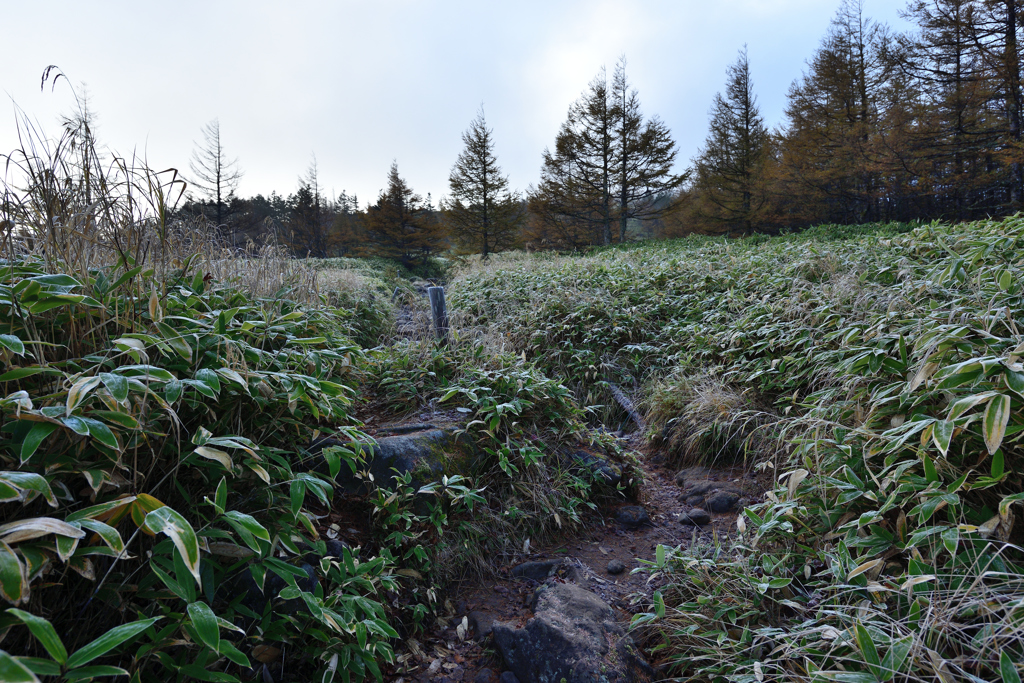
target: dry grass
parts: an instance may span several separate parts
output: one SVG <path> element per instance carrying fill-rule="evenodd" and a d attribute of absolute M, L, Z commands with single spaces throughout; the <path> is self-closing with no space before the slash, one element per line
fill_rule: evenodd
<path fill-rule="evenodd" d="M 772 428 L 781 421 L 750 389 L 741 390 L 722 381 L 714 370 L 696 375 L 674 375 L 654 385 L 646 404 L 646 413 L 653 439 L 663 444 L 676 462 L 681 466 L 742 460 L 757 463 L 766 462 L 778 455 L 782 446 Z"/>

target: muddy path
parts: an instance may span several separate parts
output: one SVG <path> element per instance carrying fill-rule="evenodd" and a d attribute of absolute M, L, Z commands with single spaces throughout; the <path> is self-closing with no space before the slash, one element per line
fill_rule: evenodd
<path fill-rule="evenodd" d="M 494 578 L 465 583 L 450 590 L 438 619 L 425 634 L 406 640 L 395 649 L 399 664 L 389 668 L 385 680 L 395 683 L 464 681 L 497 683 L 505 665 L 488 640 L 491 623 L 498 621 L 521 627 L 532 615 L 528 605 L 540 581 L 571 581 L 595 593 L 615 609 L 621 622 L 627 625 L 633 614 L 643 611 L 661 582 L 640 569 L 645 563 L 654 564 L 658 544 L 671 548 L 699 543 L 727 542 L 736 527 L 737 512 L 743 505 L 760 500 L 763 483 L 741 467 L 713 469 L 691 468 L 682 472 L 668 466 L 660 452 L 641 449 L 638 436 L 630 444 L 640 455 L 645 479 L 638 502 L 625 501 L 590 514 L 575 534 L 534 548 L 520 559 L 525 565 L 501 567 Z M 689 515 L 722 490 L 736 494 L 737 500 L 729 512 L 709 513 L 710 522 L 700 527 L 680 522 L 680 515 Z M 643 508 L 648 519 L 636 527 L 636 506 Z M 542 577 L 545 567 L 553 566 L 550 577 Z"/>

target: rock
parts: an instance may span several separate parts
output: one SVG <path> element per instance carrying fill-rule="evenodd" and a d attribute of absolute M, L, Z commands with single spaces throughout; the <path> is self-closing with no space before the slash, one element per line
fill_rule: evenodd
<path fill-rule="evenodd" d="M 520 683 L 520 681 L 516 675 L 510 671 L 506 671 L 501 674 L 501 676 L 498 683 Z"/>
<path fill-rule="evenodd" d="M 696 483 L 700 481 L 705 481 L 709 479 L 711 475 L 710 469 L 703 467 L 697 466 L 680 470 L 675 476 L 675 481 L 678 486 L 684 487 L 687 482 Z"/>
<path fill-rule="evenodd" d="M 622 481 L 622 468 L 617 464 L 609 460 L 606 456 L 577 448 L 571 452 L 570 457 L 574 462 L 595 474 L 597 479 L 609 486 L 614 487 Z"/>
<path fill-rule="evenodd" d="M 650 519 L 645 509 L 639 506 L 622 506 L 616 513 L 615 519 L 627 529 L 636 529 L 646 523 L 650 523 Z"/>
<path fill-rule="evenodd" d="M 529 579 L 540 582 L 556 574 L 559 568 L 565 563 L 565 559 L 551 559 L 553 560 L 534 561 L 523 563 L 512 568 L 510 573 L 512 577 L 517 578 Z"/>
<path fill-rule="evenodd" d="M 489 614 L 475 610 L 470 612 L 467 616 L 468 625 L 472 630 L 477 640 L 481 640 L 486 638 L 492 634 L 494 620 Z"/>
<path fill-rule="evenodd" d="M 653 672 L 622 627 L 616 623 L 613 610 L 596 595 L 574 584 L 547 584 L 537 591 L 533 607 L 534 615 L 523 628 L 517 629 L 502 623 L 495 624 L 493 633 L 496 646 L 509 668 L 521 683 L 560 683 L 563 679 L 568 683 L 625 683 L 650 680 Z"/>
<path fill-rule="evenodd" d="M 736 505 L 740 497 L 739 494 L 732 491 L 719 491 L 708 498 L 707 503 L 708 508 L 713 512 L 720 513 L 725 513 L 731 511 Z"/>
<path fill-rule="evenodd" d="M 681 513 L 678 517 L 678 521 L 684 525 L 695 526 L 703 526 L 710 523 L 711 517 L 709 513 L 702 509 L 697 508 L 687 512 Z"/>
<path fill-rule="evenodd" d="M 480 670 L 474 678 L 474 683 L 494 683 L 496 677 L 492 670 L 485 668 Z"/>
<path fill-rule="evenodd" d="M 471 450 L 469 446 L 456 443 L 454 432 L 449 429 L 440 429 L 431 424 L 413 423 L 382 428 L 378 433 L 386 435 L 378 438 L 374 444 L 360 444 L 365 460 L 363 467 L 374 477 L 372 485 L 356 475 L 344 460 L 335 481 L 340 489 L 348 493 L 367 493 L 373 485 L 393 488 L 397 477 L 411 471 L 416 486 L 432 481 L 444 471 L 446 461 L 452 454 L 465 454 Z M 322 454 L 324 449 L 331 446 L 342 446 L 351 448 L 352 444 L 332 438 L 323 438 L 308 447 L 308 457 L 296 465 L 296 469 L 328 474 L 329 468 Z"/>
<path fill-rule="evenodd" d="M 624 563 L 620 560 L 616 559 L 611 559 L 607 565 L 606 569 L 609 574 L 615 575 L 620 574 L 625 571 L 626 567 Z"/>

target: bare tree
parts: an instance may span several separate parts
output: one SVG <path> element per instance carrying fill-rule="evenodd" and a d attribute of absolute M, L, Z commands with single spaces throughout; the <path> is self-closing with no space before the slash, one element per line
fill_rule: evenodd
<path fill-rule="evenodd" d="M 203 140 L 201 144 L 197 142 L 190 164 L 193 175 L 191 182 L 210 203 L 214 205 L 214 218 L 218 227 L 224 226 L 227 204 L 233 196 L 243 174 L 239 169 L 237 159 L 228 159 L 222 144 L 218 119 L 214 119 L 202 128 Z"/>

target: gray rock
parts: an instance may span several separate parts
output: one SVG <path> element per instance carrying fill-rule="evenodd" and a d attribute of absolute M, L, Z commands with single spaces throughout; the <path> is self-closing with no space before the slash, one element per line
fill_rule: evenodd
<path fill-rule="evenodd" d="M 506 671 L 501 674 L 501 676 L 498 683 L 520 683 L 520 681 L 516 675 L 510 671 Z"/>
<path fill-rule="evenodd" d="M 488 614 L 482 611 L 474 610 L 467 615 L 468 624 L 477 639 L 480 640 L 484 639 L 491 635 L 493 628 L 494 619 Z"/>
<path fill-rule="evenodd" d="M 720 513 L 726 513 L 733 509 L 740 498 L 739 494 L 732 491 L 719 491 L 708 498 L 707 503 L 708 508 L 713 512 Z"/>
<path fill-rule="evenodd" d="M 512 568 L 510 573 L 513 578 L 519 578 L 528 579 L 540 582 L 554 575 L 558 570 L 565 563 L 565 559 L 551 559 L 553 560 L 534 561 L 523 563 Z"/>
<path fill-rule="evenodd" d="M 709 479 L 711 475 L 710 470 L 704 467 L 696 466 L 680 470 L 675 476 L 675 481 L 678 486 L 683 487 L 688 483 L 696 483 L 700 481 L 705 481 Z"/>
<path fill-rule="evenodd" d="M 372 444 L 360 444 L 365 462 L 361 469 L 366 469 L 373 478 L 372 484 L 357 476 L 344 460 L 335 481 L 340 489 L 348 493 L 366 493 L 374 486 L 393 487 L 397 477 L 411 471 L 416 485 L 421 485 L 435 479 L 443 472 L 446 461 L 451 454 L 469 451 L 469 446 L 457 444 L 453 430 L 437 428 L 430 424 L 414 423 L 383 428 L 379 433 L 387 435 L 379 438 Z M 325 474 L 330 471 L 322 454 L 324 449 L 333 446 L 353 447 L 350 443 L 331 438 L 325 438 L 317 441 L 307 449 L 309 456 L 295 466 L 297 470 L 310 470 Z"/>
<path fill-rule="evenodd" d="M 474 683 L 493 683 L 496 679 L 495 675 L 489 668 L 485 668 L 480 670 L 474 678 Z"/>
<path fill-rule="evenodd" d="M 627 529 L 636 529 L 646 523 L 650 523 L 650 519 L 645 509 L 639 506 L 622 506 L 616 513 L 615 519 Z"/>
<path fill-rule="evenodd" d="M 710 523 L 711 517 L 709 513 L 702 509 L 697 508 L 687 512 L 681 513 L 678 518 L 679 522 L 685 525 L 694 526 L 703 526 Z"/>
<path fill-rule="evenodd" d="M 494 624 L 494 642 L 507 665 L 521 683 L 560 683 L 564 678 L 567 683 L 627 683 L 650 680 L 653 672 L 622 627 L 616 623 L 613 610 L 596 595 L 576 585 L 555 583 L 545 585 L 538 591 L 533 604 L 534 615 L 521 630 L 502 623 Z"/>
<path fill-rule="evenodd" d="M 609 574 L 615 575 L 620 574 L 625 571 L 626 567 L 624 563 L 620 560 L 616 559 L 611 559 L 607 565 L 606 569 Z"/>

